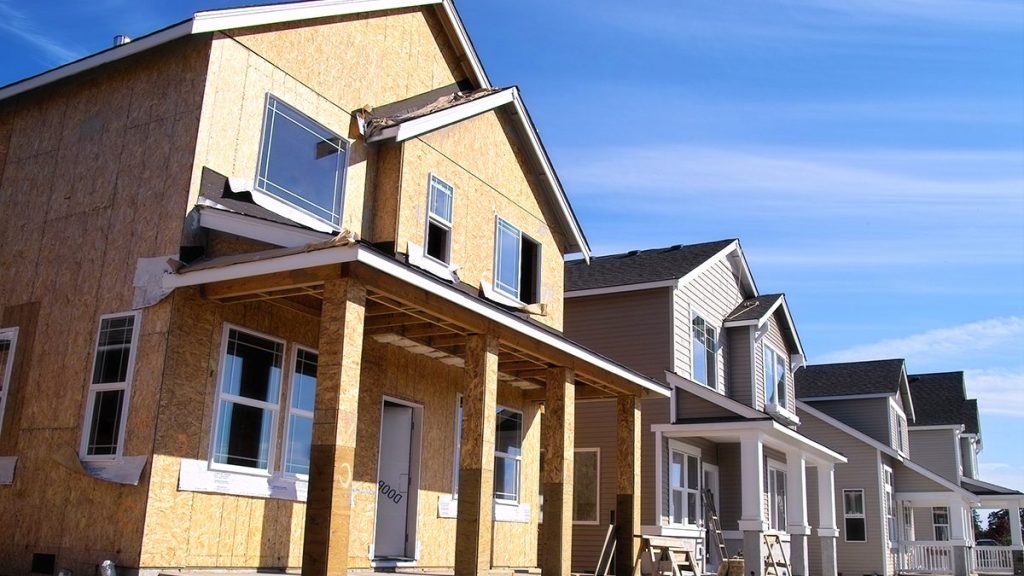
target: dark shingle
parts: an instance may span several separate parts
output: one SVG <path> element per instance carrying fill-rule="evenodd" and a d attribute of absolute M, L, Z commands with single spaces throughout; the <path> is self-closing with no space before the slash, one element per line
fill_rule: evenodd
<path fill-rule="evenodd" d="M 565 290 L 570 291 L 611 287 L 679 279 L 686 275 L 736 241 L 731 239 L 690 245 L 677 245 L 665 248 L 632 251 L 624 253 L 591 258 L 589 265 L 583 260 L 574 260 L 566 262 L 565 271 Z"/>
<path fill-rule="evenodd" d="M 948 372 L 944 373 L 918 374 L 908 376 L 915 410 L 915 426 L 950 425 L 963 424 L 967 433 L 978 433 L 979 428 L 977 402 L 966 398 L 963 372 Z"/>
<path fill-rule="evenodd" d="M 795 374 L 796 392 L 798 398 L 812 398 L 887 393 L 898 393 L 904 364 L 904 359 L 889 359 L 885 360 L 811 365 L 800 368 Z"/>
<path fill-rule="evenodd" d="M 980 434 L 980 420 L 978 410 L 978 404 L 976 399 L 969 399 L 964 402 L 962 413 L 962 419 L 966 433 Z"/>
<path fill-rule="evenodd" d="M 740 303 L 725 319 L 725 322 L 751 320 L 758 320 L 764 316 L 779 299 L 783 298 L 783 294 L 770 294 L 759 296 L 755 298 L 750 298 Z"/>

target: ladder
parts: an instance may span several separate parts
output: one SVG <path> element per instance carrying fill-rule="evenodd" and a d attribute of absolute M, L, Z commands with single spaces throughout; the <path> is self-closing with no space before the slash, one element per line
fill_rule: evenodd
<path fill-rule="evenodd" d="M 607 576 L 610 568 L 612 566 L 616 547 L 616 541 L 614 535 L 615 527 L 614 518 L 609 525 L 595 572 L 595 576 Z"/>
<path fill-rule="evenodd" d="M 705 516 L 709 531 L 714 537 L 716 547 L 718 548 L 720 562 L 724 562 L 728 557 L 719 517 L 715 506 L 713 494 L 709 488 L 705 487 L 702 490 L 702 497 L 704 508 Z"/>
<path fill-rule="evenodd" d="M 763 538 L 767 549 L 765 560 L 765 576 L 790 576 L 790 569 L 783 545 L 780 536 L 776 534 L 764 534 Z M 775 556 L 774 551 L 777 546 L 779 557 Z"/>

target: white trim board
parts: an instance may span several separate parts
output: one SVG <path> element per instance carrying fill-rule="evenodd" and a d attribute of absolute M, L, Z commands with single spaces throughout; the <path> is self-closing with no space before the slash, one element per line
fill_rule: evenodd
<path fill-rule="evenodd" d="M 332 238 L 332 234 L 324 233 L 243 215 L 217 208 L 216 203 L 208 200 L 198 204 L 199 223 L 201 227 L 261 241 L 284 247 L 298 247 L 313 243 L 326 241 Z"/>
<path fill-rule="evenodd" d="M 516 88 L 505 89 L 483 97 L 417 118 L 389 126 L 365 139 L 370 143 L 391 139 L 397 142 L 402 142 L 437 130 L 487 112 L 514 101 Z"/>

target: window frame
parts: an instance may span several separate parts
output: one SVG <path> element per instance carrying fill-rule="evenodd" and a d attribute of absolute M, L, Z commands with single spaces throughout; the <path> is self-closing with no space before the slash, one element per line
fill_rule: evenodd
<path fill-rule="evenodd" d="M 765 468 L 765 492 L 769 498 L 767 520 L 770 529 L 779 532 L 788 532 L 788 472 L 784 463 L 769 459 Z M 777 525 L 779 519 L 778 505 L 779 493 L 781 493 L 782 501 L 781 528 Z M 781 474 L 781 486 L 778 482 Z"/>
<path fill-rule="evenodd" d="M 9 342 L 9 350 L 5 365 L 0 366 L 0 437 L 2 439 L 4 418 L 8 393 L 11 385 L 11 379 L 13 372 L 14 359 L 17 352 L 18 327 L 10 327 L 6 328 L 0 328 L 0 340 L 5 340 Z"/>
<path fill-rule="evenodd" d="M 493 286 L 495 291 L 519 304 L 524 305 L 542 302 L 541 292 L 543 271 L 543 244 L 524 232 L 518 227 L 500 216 L 496 216 L 493 273 Z M 502 245 L 501 241 L 503 228 L 510 233 L 514 233 L 516 239 L 515 260 L 515 285 L 514 289 L 501 282 L 502 250 Z M 534 273 L 534 281 L 531 290 L 535 297 L 532 302 L 523 299 L 523 252 L 524 240 L 536 246 L 535 260 L 532 264 Z"/>
<path fill-rule="evenodd" d="M 950 511 L 948 506 L 932 506 L 932 524 L 934 541 L 939 542 L 946 542 L 951 540 L 950 535 L 951 537 Z M 946 523 L 941 523 L 936 521 L 936 514 L 945 514 Z M 941 527 L 945 529 L 945 538 L 939 538 L 939 528 Z"/>
<path fill-rule="evenodd" d="M 844 542 L 861 543 L 868 541 L 866 514 L 865 489 L 843 489 L 842 493 L 843 495 L 843 513 L 844 521 L 843 530 Z M 848 527 L 850 520 L 860 520 L 863 525 L 863 529 L 864 539 L 851 540 Z M 847 493 L 855 494 L 859 492 L 860 498 L 860 513 L 851 513 L 846 510 L 846 497 Z"/>
<path fill-rule="evenodd" d="M 425 257 L 446 267 L 451 265 L 451 257 L 454 211 L 454 185 L 431 171 L 428 176 L 426 219 L 424 233 L 424 239 L 423 252 Z M 432 223 L 446 230 L 448 235 L 445 242 L 444 259 L 438 259 L 428 253 L 430 233 Z M 440 184 L 440 187 L 447 187 L 449 191 L 449 205 L 451 213 L 448 220 L 437 214 L 432 210 L 435 187 L 435 183 Z"/>
<path fill-rule="evenodd" d="M 897 511 L 897 503 L 895 498 L 894 477 L 894 473 L 891 467 L 883 464 L 881 473 L 882 495 L 882 502 L 883 512 L 885 516 L 885 525 L 887 532 L 886 538 L 888 542 L 895 543 L 898 541 L 899 531 Z"/>
<path fill-rule="evenodd" d="M 286 403 L 283 420 L 284 430 L 282 434 L 280 472 L 284 477 L 307 481 L 310 475 L 293 472 L 287 470 L 292 435 L 290 427 L 290 422 L 293 412 L 298 412 L 299 417 L 307 418 L 313 423 L 315 418 L 315 388 L 314 392 L 314 410 L 309 412 L 299 409 L 293 409 L 293 399 L 295 392 L 296 369 L 300 352 L 315 354 L 317 358 L 317 370 L 319 370 L 319 354 L 318 350 L 295 343 L 292 347 L 290 367 L 287 380 L 282 380 L 282 389 L 287 382 L 287 395 L 282 391 Z M 319 374 L 316 381 L 318 384 Z"/>
<path fill-rule="evenodd" d="M 719 390 L 719 348 L 721 344 L 721 329 L 707 320 L 708 315 L 698 310 L 691 308 L 690 315 L 690 342 L 691 350 L 690 367 L 691 379 L 701 385 L 714 390 Z M 704 349 L 705 363 L 705 372 L 704 377 L 707 382 L 703 382 L 698 378 L 697 369 L 697 330 L 695 323 L 698 319 L 704 323 L 703 337 L 707 338 L 708 327 L 714 331 L 713 342 L 713 347 L 709 349 L 706 342 L 701 342 L 700 346 Z"/>
<path fill-rule="evenodd" d="M 762 342 L 762 375 L 764 379 L 764 400 L 766 405 L 788 410 L 788 386 L 786 357 L 782 354 L 773 346 L 766 342 Z M 768 373 L 769 363 L 768 361 L 770 351 L 773 360 L 771 364 L 772 374 L 775 377 L 772 384 L 772 392 L 770 397 L 768 393 Z M 780 365 L 780 361 L 782 370 L 782 402 L 779 401 L 779 381 L 777 371 Z"/>
<path fill-rule="evenodd" d="M 278 447 L 277 439 L 280 423 L 281 402 L 286 382 L 291 383 L 284 376 L 284 364 L 278 387 L 276 404 L 273 408 L 261 406 L 268 403 L 233 395 L 228 401 L 252 407 L 271 410 L 273 416 L 266 469 L 216 462 L 216 446 L 221 424 L 221 409 L 225 394 L 222 389 L 230 330 L 234 330 L 281 344 L 282 365 L 288 359 L 288 344 L 286 340 L 230 323 L 224 322 L 220 347 L 220 357 L 215 381 L 216 391 L 213 415 L 213 424 L 210 432 L 208 465 L 210 470 L 214 470 L 263 477 L 272 477 L 278 470 L 283 470 L 283 466 L 276 467 Z"/>
<path fill-rule="evenodd" d="M 92 360 L 88 377 L 87 395 L 81 440 L 79 450 L 79 458 L 83 461 L 123 461 L 128 418 L 142 316 L 141 311 L 134 311 L 109 313 L 100 315 L 92 348 Z M 124 382 L 94 384 L 100 337 L 105 319 L 133 317 L 132 332 Z M 123 390 L 122 404 L 119 417 L 117 446 L 113 454 L 89 454 L 89 443 L 93 421 L 96 397 L 99 392 Z"/>
<path fill-rule="evenodd" d="M 574 499 L 577 492 L 575 467 L 576 457 L 579 453 L 595 453 L 595 483 L 594 506 L 594 516 L 593 520 L 581 519 L 577 519 L 576 514 L 575 500 L 572 513 L 572 523 L 578 525 L 598 525 L 601 516 L 600 507 L 601 481 L 601 450 L 598 446 L 591 448 L 574 448 L 573 489 Z"/>
<path fill-rule="evenodd" d="M 505 410 L 519 415 L 519 428 L 518 432 L 517 445 L 520 452 L 519 456 L 514 455 L 499 451 L 497 447 L 497 438 L 495 435 L 494 459 L 510 459 L 516 461 L 515 492 L 515 499 L 510 499 L 497 496 L 497 488 L 496 483 L 493 492 L 493 499 L 496 504 L 519 505 L 522 495 L 522 481 L 523 455 L 522 457 L 524 430 L 524 414 L 522 410 L 500 405 L 496 405 L 495 434 L 497 434 L 497 415 L 500 411 Z M 497 462 L 495 462 L 494 473 L 497 474 Z"/>
<path fill-rule="evenodd" d="M 698 448 L 678 441 L 670 440 L 668 444 L 668 520 L 670 526 L 694 528 L 701 525 L 703 518 L 702 486 L 703 478 L 703 466 L 702 451 Z M 689 518 L 685 509 L 681 515 L 682 522 L 676 522 L 674 492 L 681 492 L 681 498 L 685 508 L 688 508 L 688 497 L 691 493 L 695 495 L 695 513 L 700 517 L 696 518 Z M 683 486 L 679 487 L 673 485 L 671 471 L 674 453 L 682 454 L 683 458 L 683 469 L 680 476 Z M 695 488 L 689 486 L 689 474 L 690 458 L 695 458 L 697 465 L 697 484 Z"/>
<path fill-rule="evenodd" d="M 264 99 L 263 116 L 256 167 L 256 173 L 253 183 L 254 189 L 286 205 L 290 208 L 340 231 L 344 215 L 345 191 L 352 141 L 341 134 L 318 121 L 273 93 L 267 92 Z M 335 181 L 336 214 L 332 213 L 332 217 L 337 217 L 337 222 L 325 218 L 305 208 L 288 198 L 269 189 L 264 183 L 271 183 L 275 188 L 286 189 L 273 183 L 267 176 L 264 162 L 269 160 L 267 139 L 270 135 L 267 130 L 272 127 L 271 116 L 273 102 L 283 106 L 298 119 L 291 120 L 306 130 L 312 133 L 309 127 L 300 125 L 298 120 L 307 122 L 337 138 L 339 143 L 338 147 L 344 156 Z M 299 198 L 301 196 L 286 190 L 286 194 Z M 277 114 L 284 114 L 275 107 L 272 111 Z M 306 200 L 311 206 L 315 204 Z"/>

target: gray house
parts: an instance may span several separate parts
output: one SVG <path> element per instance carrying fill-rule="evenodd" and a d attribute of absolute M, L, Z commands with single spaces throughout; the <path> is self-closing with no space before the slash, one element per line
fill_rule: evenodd
<path fill-rule="evenodd" d="M 762 573 L 766 554 L 765 535 L 779 535 L 790 561 L 792 575 L 836 574 L 834 549 L 837 530 L 832 499 L 834 466 L 847 460 L 840 454 L 798 432 L 793 370 L 804 362 L 804 352 L 783 294 L 759 294 L 737 239 L 643 250 L 566 263 L 565 333 L 569 337 L 671 387 L 672 399 L 642 401 L 642 533 L 690 549 L 699 569 L 713 572 L 722 560 L 705 522 L 703 489 L 708 488 L 720 517 L 729 557 L 741 551 L 746 561 L 745 573 Z M 592 570 L 596 565 L 615 495 L 615 402 L 577 398 L 573 570 Z M 811 501 L 820 495 L 828 505 L 819 508 Z M 815 549 L 813 562 L 807 553 Z"/>

